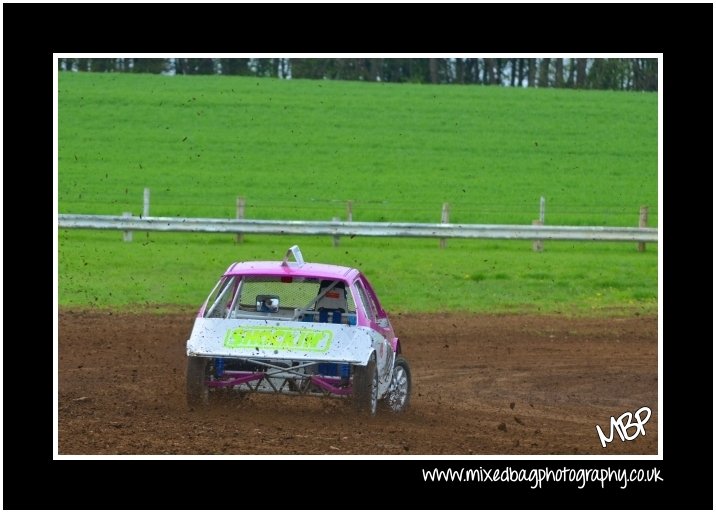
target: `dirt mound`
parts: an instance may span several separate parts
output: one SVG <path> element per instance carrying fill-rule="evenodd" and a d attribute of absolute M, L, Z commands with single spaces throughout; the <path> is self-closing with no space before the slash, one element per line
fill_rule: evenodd
<path fill-rule="evenodd" d="M 657 318 L 651 317 L 587 319 L 555 317 L 459 315 L 455 314 L 401 315 L 392 319 L 412 369 L 414 386 L 410 410 L 403 416 L 384 415 L 373 418 L 357 415 L 347 400 L 257 395 L 202 411 L 191 411 L 185 404 L 185 344 L 193 324 L 193 313 L 160 315 L 62 310 L 59 316 L 59 454 L 387 454 L 440 455 L 657 454 Z M 614 441 L 602 449 L 595 425 L 609 434 L 609 419 L 646 406 L 653 412 L 642 435 L 631 441 L 622 441 L 614 432 Z"/>

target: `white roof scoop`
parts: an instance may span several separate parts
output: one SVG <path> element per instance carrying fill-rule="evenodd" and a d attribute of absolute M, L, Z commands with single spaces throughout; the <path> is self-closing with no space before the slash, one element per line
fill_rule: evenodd
<path fill-rule="evenodd" d="M 285 255 L 281 265 L 287 267 L 302 267 L 305 263 L 300 249 L 297 244 L 289 248 Z M 293 256 L 294 262 L 289 262 L 289 257 Z"/>

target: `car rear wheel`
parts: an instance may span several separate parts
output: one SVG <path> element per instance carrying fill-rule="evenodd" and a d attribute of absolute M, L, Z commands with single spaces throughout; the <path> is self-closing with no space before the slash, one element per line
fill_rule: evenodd
<path fill-rule="evenodd" d="M 353 397 L 354 403 L 358 410 L 372 415 L 376 414 L 378 401 L 378 376 L 375 355 L 372 354 L 366 366 L 353 366 Z"/>
<path fill-rule="evenodd" d="M 407 361 L 403 356 L 398 356 L 395 361 L 389 390 L 385 397 L 384 402 L 390 412 L 401 413 L 405 411 L 409 404 L 412 384 L 411 383 L 411 372 Z"/>
<path fill-rule="evenodd" d="M 209 377 L 210 359 L 199 357 L 189 356 L 187 359 L 186 392 L 187 403 L 189 407 L 196 408 L 206 408 L 209 404 L 209 389 L 206 382 Z"/>

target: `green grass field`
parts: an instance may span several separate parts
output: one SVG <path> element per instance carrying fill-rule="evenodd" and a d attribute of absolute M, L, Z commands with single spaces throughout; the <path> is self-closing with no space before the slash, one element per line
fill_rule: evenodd
<path fill-rule="evenodd" d="M 439 222 L 442 202 L 450 203 L 450 222 L 528 224 L 537 217 L 540 196 L 546 197 L 548 225 L 636 226 L 640 205 L 650 205 L 649 226 L 658 226 L 657 191 L 657 95 L 643 93 L 312 81 L 285 81 L 257 78 L 60 73 L 58 96 L 59 163 L 58 194 L 60 213 L 120 214 L 125 211 L 141 214 L 143 188 L 151 188 L 151 216 L 234 217 L 236 196 L 247 197 L 246 217 L 260 219 L 345 219 L 346 200 L 353 200 L 353 220 Z M 444 251 L 431 239 L 344 238 L 336 249 L 328 238 L 249 236 L 238 246 L 231 235 L 135 233 L 133 243 L 123 243 L 120 232 L 59 230 L 59 300 L 61 305 L 136 308 L 199 305 L 227 264 L 237 260 L 280 258 L 287 247 L 298 242 L 307 260 L 357 265 L 367 273 L 390 311 L 559 312 L 570 315 L 657 312 L 657 245 L 647 245 L 647 253 L 637 253 L 634 244 L 552 242 L 543 253 L 532 253 L 530 242 L 450 240 Z"/>

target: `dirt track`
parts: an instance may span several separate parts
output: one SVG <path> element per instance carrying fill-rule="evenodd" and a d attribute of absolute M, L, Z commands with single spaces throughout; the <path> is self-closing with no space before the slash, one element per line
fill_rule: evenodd
<path fill-rule="evenodd" d="M 414 385 L 410 410 L 403 416 L 384 415 L 373 418 L 357 415 L 344 400 L 257 395 L 203 412 L 190 410 L 185 404 L 185 343 L 192 326 L 193 314 L 140 315 L 62 310 L 59 317 L 59 454 L 387 454 L 442 455 L 657 454 L 657 319 L 638 317 L 623 319 L 571 319 L 560 317 L 431 315 L 401 315 L 392 319 L 412 368 Z M 595 428 L 599 424 L 608 435 L 610 417 L 637 410 L 647 405 L 653 413 L 645 427 L 646 435 L 624 443 L 617 437 L 603 450 Z"/>

